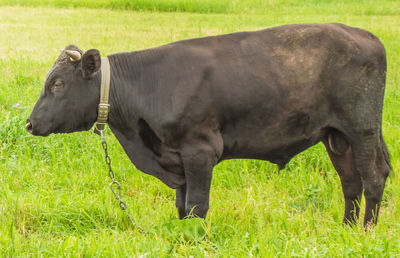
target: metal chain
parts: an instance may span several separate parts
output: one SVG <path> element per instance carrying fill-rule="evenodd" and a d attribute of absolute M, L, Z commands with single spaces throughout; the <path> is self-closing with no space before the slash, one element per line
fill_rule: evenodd
<path fill-rule="evenodd" d="M 108 153 L 107 143 L 106 143 L 104 135 L 103 130 L 99 130 L 101 139 L 101 143 L 105 153 L 105 160 L 109 170 L 108 174 L 111 180 L 112 180 L 109 185 L 111 190 L 115 197 L 119 202 L 120 209 L 124 211 L 133 225 L 138 229 L 141 234 L 145 233 L 143 229 L 138 225 L 134 219 L 127 211 L 127 206 L 125 202 L 121 200 L 121 193 L 120 184 L 119 182 L 115 180 L 115 175 L 113 169 L 112 171 L 111 163 L 111 159 Z M 116 190 L 113 188 L 117 186 Z"/>

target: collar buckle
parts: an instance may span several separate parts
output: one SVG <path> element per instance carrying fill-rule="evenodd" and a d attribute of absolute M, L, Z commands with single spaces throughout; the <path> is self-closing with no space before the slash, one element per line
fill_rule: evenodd
<path fill-rule="evenodd" d="M 97 121 L 100 123 L 106 123 L 110 109 L 110 104 L 100 103 L 98 106 L 98 117 Z"/>

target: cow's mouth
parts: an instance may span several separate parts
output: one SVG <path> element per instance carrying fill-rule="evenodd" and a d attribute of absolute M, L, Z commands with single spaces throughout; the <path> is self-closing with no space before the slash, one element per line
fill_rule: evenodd
<path fill-rule="evenodd" d="M 51 132 L 49 130 L 45 132 L 41 132 L 40 130 L 37 130 L 37 126 L 34 126 L 34 123 L 29 119 L 28 119 L 25 125 L 25 130 L 26 128 L 27 132 L 35 136 L 48 136 Z"/>
<path fill-rule="evenodd" d="M 25 130 L 26 129 L 28 133 L 33 134 L 33 126 L 31 122 L 27 122 L 25 126 Z"/>

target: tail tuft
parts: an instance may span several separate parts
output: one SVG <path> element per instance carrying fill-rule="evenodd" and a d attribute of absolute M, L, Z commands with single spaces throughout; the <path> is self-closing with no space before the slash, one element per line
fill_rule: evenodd
<path fill-rule="evenodd" d="M 392 168 L 390 160 L 390 154 L 388 150 L 387 146 L 385 142 L 382 134 L 382 130 L 381 129 L 380 135 L 382 147 L 382 149 L 385 161 L 389 168 L 389 171 L 392 171 Z"/>

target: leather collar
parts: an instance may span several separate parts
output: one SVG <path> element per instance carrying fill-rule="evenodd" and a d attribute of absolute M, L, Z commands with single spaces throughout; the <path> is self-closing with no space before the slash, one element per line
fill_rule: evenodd
<path fill-rule="evenodd" d="M 100 131 L 103 131 L 107 122 L 108 118 L 108 115 L 110 111 L 109 97 L 110 83 L 110 66 L 109 61 L 107 57 L 101 59 L 101 81 L 100 98 L 100 102 L 98 106 L 98 115 L 97 120 L 95 124 L 94 132 L 97 134 L 100 134 Z"/>

